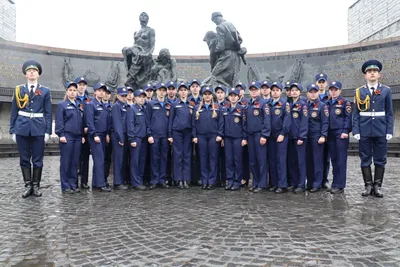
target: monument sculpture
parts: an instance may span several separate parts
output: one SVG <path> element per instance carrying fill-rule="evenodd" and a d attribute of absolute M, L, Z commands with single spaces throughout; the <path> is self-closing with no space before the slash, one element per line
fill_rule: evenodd
<path fill-rule="evenodd" d="M 177 80 L 177 66 L 175 58 L 171 58 L 171 55 L 168 49 L 164 48 L 162 49 L 161 49 L 158 56 L 156 60 L 154 60 L 154 64 L 151 70 L 151 81 L 155 81 L 162 82 L 172 81 L 176 82 Z"/>
<path fill-rule="evenodd" d="M 127 72 L 127 79 L 124 85 L 132 87 L 135 90 L 142 87 L 149 81 L 152 67 L 153 67 L 153 61 L 152 54 L 154 50 L 155 46 L 155 30 L 147 26 L 149 20 L 149 16 L 146 12 L 142 12 L 139 17 L 141 28 L 140 30 L 134 33 L 134 43 L 132 47 L 124 47 L 122 50 L 124 61 Z"/>
<path fill-rule="evenodd" d="M 220 12 L 212 12 L 211 20 L 217 25 L 216 29 L 216 33 L 211 32 L 207 32 L 203 40 L 207 42 L 210 52 L 211 75 L 204 80 L 202 86 L 209 86 L 214 87 L 219 84 L 222 84 L 228 87 L 232 87 L 239 79 L 239 75 L 241 59 L 245 65 L 246 63 L 244 56 L 248 51 L 243 47 L 241 47 L 242 39 L 239 33 L 233 24 L 225 20 Z"/>
<path fill-rule="evenodd" d="M 71 65 L 71 60 L 69 57 L 68 59 L 64 57 L 64 63 L 62 71 L 62 81 L 64 85 L 67 81 L 73 81 L 75 78 L 74 70 L 72 64 Z"/>
<path fill-rule="evenodd" d="M 119 77 L 119 71 L 120 73 L 119 66 L 120 61 L 116 64 L 113 63 L 115 62 L 112 62 L 109 73 L 107 79 L 105 83 L 109 88 L 116 89 L 118 85 Z"/>

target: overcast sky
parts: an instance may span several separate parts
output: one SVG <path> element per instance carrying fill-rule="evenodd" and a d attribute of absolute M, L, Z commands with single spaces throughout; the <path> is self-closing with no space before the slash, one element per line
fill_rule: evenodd
<path fill-rule="evenodd" d="M 254 1 L 212 0 L 114 0 L 110 1 L 106 0 L 37 0 L 33 1 L 19 0 L 16 2 L 17 14 L 17 41 L 21 42 L 74 49 L 119 53 L 124 46 L 131 46 L 133 42 L 133 33 L 140 28 L 139 15 L 142 11 L 148 12 L 150 19 L 148 25 L 156 31 L 156 42 L 155 55 L 161 48 L 168 47 L 172 55 L 205 55 L 209 54 L 207 45 L 202 41 L 205 33 L 210 30 L 215 31 L 215 25 L 211 20 L 211 12 L 220 11 L 225 19 L 233 23 L 240 33 L 244 41 L 243 46 L 247 48 L 248 53 L 261 53 L 305 49 L 347 44 L 347 9 L 356 0 L 261 0 Z"/>

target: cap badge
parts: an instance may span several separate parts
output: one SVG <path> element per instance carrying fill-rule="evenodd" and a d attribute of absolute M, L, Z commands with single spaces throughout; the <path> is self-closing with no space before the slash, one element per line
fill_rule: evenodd
<path fill-rule="evenodd" d="M 321 74 L 320 73 L 320 77 L 323 77 L 325 75 Z"/>

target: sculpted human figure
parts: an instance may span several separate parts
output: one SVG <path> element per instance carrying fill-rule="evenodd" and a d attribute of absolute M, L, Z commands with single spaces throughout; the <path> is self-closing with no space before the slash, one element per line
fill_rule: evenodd
<path fill-rule="evenodd" d="M 151 70 L 151 80 L 154 81 L 164 82 L 171 81 L 175 82 L 177 80 L 176 61 L 174 58 L 171 58 L 171 55 L 168 49 L 164 48 L 162 49 L 161 49 L 157 58 L 154 62 L 154 65 Z"/>
<path fill-rule="evenodd" d="M 142 12 L 139 17 L 139 20 L 141 25 L 141 29 L 134 33 L 134 45 L 131 47 L 127 47 L 123 48 L 122 52 L 124 57 L 124 61 L 127 69 L 127 79 L 124 85 L 132 87 L 135 90 L 142 87 L 149 81 L 151 68 L 152 68 L 153 64 L 152 54 L 154 50 L 155 44 L 155 30 L 147 26 L 149 19 L 148 13 Z"/>

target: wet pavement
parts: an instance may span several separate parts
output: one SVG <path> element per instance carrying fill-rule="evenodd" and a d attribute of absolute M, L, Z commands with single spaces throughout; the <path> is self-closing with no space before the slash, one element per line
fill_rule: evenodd
<path fill-rule="evenodd" d="M 140 192 L 131 190 L 106 193 L 88 191 L 72 195 L 61 195 L 58 175 L 59 157 L 46 157 L 42 186 L 43 198 L 21 199 L 23 186 L 17 158 L 0 159 L 0 181 L 3 186 L 0 190 L 1 227 L 0 244 L 0 266 L 230 266 L 384 266 L 400 266 L 400 205 L 399 158 L 389 158 L 384 185 L 385 198 L 381 199 L 359 196 L 363 186 L 358 158 L 349 157 L 348 186 L 344 195 L 332 195 L 328 193 L 305 195 L 264 193 L 252 194 L 243 189 L 239 192 L 227 192 L 220 188 L 213 191 L 203 191 L 198 187 L 192 187 L 188 190 L 171 189 Z"/>

